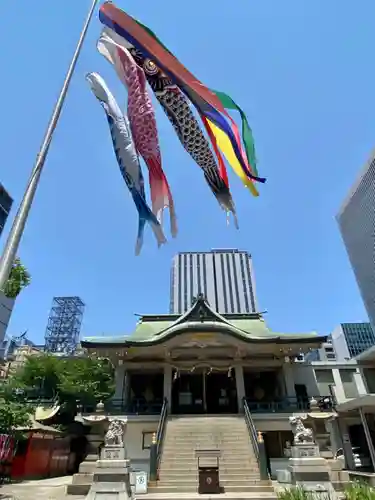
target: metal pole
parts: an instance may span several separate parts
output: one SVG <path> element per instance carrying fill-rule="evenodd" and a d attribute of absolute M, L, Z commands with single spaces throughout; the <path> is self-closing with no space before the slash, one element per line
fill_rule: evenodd
<path fill-rule="evenodd" d="M 359 411 L 359 413 L 362 425 L 364 430 L 365 436 L 369 450 L 371 460 L 373 469 L 374 472 L 375 470 L 375 451 L 373 443 L 371 434 L 369 429 L 366 415 L 362 408 L 360 406 Z"/>
<path fill-rule="evenodd" d="M 48 152 L 50 146 L 54 131 L 57 125 L 67 93 L 85 38 L 86 34 L 98 0 L 93 0 L 83 28 L 76 48 L 65 78 L 60 94 L 57 101 L 49 123 L 39 152 L 21 203 L 14 221 L 3 252 L 0 262 L 0 290 L 3 290 L 8 278 L 18 250 L 19 245 L 27 220 Z"/>

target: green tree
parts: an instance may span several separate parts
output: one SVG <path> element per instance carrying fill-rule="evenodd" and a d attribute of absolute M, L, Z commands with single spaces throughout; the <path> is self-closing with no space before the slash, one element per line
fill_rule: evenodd
<path fill-rule="evenodd" d="M 3 291 L 6 297 L 11 298 L 16 298 L 23 289 L 29 285 L 31 281 L 31 277 L 27 270 L 18 257 L 17 257 L 13 265 L 8 279 L 4 287 Z"/>
<path fill-rule="evenodd" d="M 27 395 L 31 396 L 33 395 L 48 399 L 53 399 L 59 396 L 59 389 L 61 365 L 62 360 L 50 354 L 28 356 L 25 364 L 17 371 L 11 384 L 14 388 L 18 388 L 24 391 Z"/>
<path fill-rule="evenodd" d="M 65 360 L 64 368 L 60 375 L 60 380 L 59 389 L 65 400 L 71 399 L 75 399 L 87 404 L 108 400 L 113 394 L 115 389 L 114 378 L 114 370 L 112 364 L 106 359 L 96 359 L 87 357 L 88 358 L 73 358 Z"/>
<path fill-rule="evenodd" d="M 74 402 L 78 400 L 86 404 L 92 404 L 109 399 L 114 394 L 114 370 L 112 365 L 107 359 L 96 359 L 88 357 L 77 357 L 63 358 L 47 354 L 43 354 L 39 356 L 30 356 L 23 367 L 15 374 L 13 387 L 23 391 L 26 396 L 36 396 L 47 399 L 57 399 L 61 404 Z"/>
<path fill-rule="evenodd" d="M 17 434 L 17 428 L 22 427 L 26 427 L 30 425 L 31 416 L 32 408 L 24 403 L 19 403 L 2 398 L 0 398 L 0 433 L 12 435 Z"/>

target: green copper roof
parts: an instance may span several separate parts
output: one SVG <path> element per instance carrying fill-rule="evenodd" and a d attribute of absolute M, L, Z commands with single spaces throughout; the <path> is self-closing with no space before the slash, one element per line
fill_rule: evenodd
<path fill-rule="evenodd" d="M 126 337 L 93 337 L 84 339 L 82 345 L 86 347 L 97 345 L 110 344 L 129 346 L 144 346 L 162 343 L 180 333 L 192 332 L 214 332 L 231 335 L 246 342 L 266 342 L 286 343 L 291 341 L 300 342 L 308 342 L 312 340 L 323 342 L 324 337 L 318 337 L 316 333 L 294 334 L 287 334 L 272 332 L 267 326 L 261 315 L 257 313 L 245 315 L 235 314 L 223 316 L 212 310 L 204 299 L 200 297 L 188 312 L 181 316 L 167 315 L 143 316 L 137 324 L 133 334 Z"/>
<path fill-rule="evenodd" d="M 142 320 L 137 323 L 134 333 L 130 336 L 129 340 L 138 340 L 149 339 L 167 329 L 174 324 L 174 320 L 166 320 L 152 321 Z"/>

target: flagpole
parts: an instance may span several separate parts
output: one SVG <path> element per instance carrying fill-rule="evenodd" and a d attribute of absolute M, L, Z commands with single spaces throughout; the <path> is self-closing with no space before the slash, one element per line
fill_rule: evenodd
<path fill-rule="evenodd" d="M 98 0 L 92 0 L 91 6 L 81 33 L 61 90 L 46 131 L 45 136 L 35 162 L 29 181 L 7 240 L 0 262 L 0 290 L 3 290 L 10 273 L 13 264 L 16 257 L 20 241 L 22 237 L 29 213 L 47 156 L 50 144 L 62 110 L 70 83 L 92 18 Z"/>

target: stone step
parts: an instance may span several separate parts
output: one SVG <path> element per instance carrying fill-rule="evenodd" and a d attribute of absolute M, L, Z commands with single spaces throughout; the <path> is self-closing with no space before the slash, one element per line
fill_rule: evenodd
<path fill-rule="evenodd" d="M 259 468 L 257 464 L 245 464 L 246 466 L 245 468 L 243 462 L 236 463 L 231 463 L 227 464 L 221 463 L 219 467 L 220 472 L 236 472 L 244 469 L 248 472 L 259 472 Z M 161 472 L 165 470 L 165 472 L 174 472 L 182 474 L 186 472 L 197 472 L 198 470 L 196 462 L 190 465 L 188 464 L 171 463 L 167 467 L 163 467 L 164 464 L 160 464 L 159 470 Z"/>
<path fill-rule="evenodd" d="M 193 420 L 181 420 L 177 421 L 172 419 L 168 421 L 171 428 L 188 427 L 194 427 L 198 428 L 207 427 L 228 427 L 230 426 L 234 428 L 243 428 L 247 427 L 246 423 L 244 419 L 236 420 L 228 420 L 230 421 L 208 419 L 202 420 L 195 419 Z"/>
<path fill-rule="evenodd" d="M 195 450 L 177 451 L 169 450 L 162 453 L 162 458 L 173 458 L 177 460 L 185 458 L 193 458 L 197 459 L 195 456 Z M 255 460 L 254 455 L 245 450 L 239 450 L 235 453 L 232 452 L 228 453 L 221 453 L 222 458 L 223 457 L 246 458 Z"/>
<path fill-rule="evenodd" d="M 213 422 L 244 422 L 244 415 L 235 414 L 231 415 L 200 415 L 182 416 L 170 415 L 168 420 L 172 423 L 195 422 L 208 422 L 206 421 Z"/>
<path fill-rule="evenodd" d="M 221 458 L 219 462 L 219 466 L 222 467 L 228 465 L 232 466 L 236 465 L 244 467 L 247 466 L 258 467 L 258 463 L 255 459 L 253 460 L 248 457 L 226 456 Z M 179 460 L 174 459 L 172 455 L 168 457 L 162 456 L 160 466 L 169 466 L 178 465 L 182 467 L 186 467 L 191 464 L 192 466 L 197 467 L 197 460 L 194 456 L 190 456 L 180 457 Z"/>
<path fill-rule="evenodd" d="M 186 443 L 198 441 L 213 441 L 217 440 L 228 441 L 235 441 L 233 442 L 242 441 L 251 442 L 249 437 L 246 433 L 245 437 L 242 432 L 238 432 L 231 434 L 227 434 L 224 432 L 219 432 L 216 434 L 206 432 L 200 436 L 195 433 L 189 434 L 180 434 L 177 436 L 165 436 L 164 439 L 166 441 L 172 441 L 178 443 Z"/>
<path fill-rule="evenodd" d="M 240 462 L 235 464 L 231 463 L 221 463 L 219 470 L 224 472 L 229 473 L 236 471 L 243 471 L 249 473 L 259 473 L 259 468 L 257 464 L 251 464 Z M 184 471 L 189 472 L 196 471 L 197 467 L 196 463 L 193 462 L 189 463 L 161 463 L 159 469 L 159 474 L 164 473 L 168 474 L 169 471 L 178 471 L 182 473 Z"/>
<path fill-rule="evenodd" d="M 197 492 L 198 487 L 196 483 L 193 487 L 193 485 L 186 485 L 183 484 L 175 486 L 157 486 L 149 488 L 149 493 L 169 493 L 177 495 L 175 498 L 179 498 L 179 493 Z M 257 494 L 268 493 L 274 494 L 275 496 L 273 487 L 269 485 L 250 485 L 247 483 L 246 485 L 236 486 L 232 486 L 226 490 L 224 489 L 225 493 L 232 493 L 237 492 L 240 494 L 248 492 L 257 493 Z M 215 495 L 215 500 L 219 497 Z M 207 498 L 213 498 L 211 496 Z"/>
<path fill-rule="evenodd" d="M 167 427 L 167 432 L 170 436 L 171 434 L 178 435 L 183 433 L 186 434 L 197 434 L 202 435 L 206 433 L 210 433 L 225 432 L 231 434 L 239 433 L 248 432 L 247 426 L 234 426 L 230 425 L 225 426 L 221 426 L 209 425 L 205 426 L 199 425 L 201 426 L 184 425 L 172 427 Z"/>
<path fill-rule="evenodd" d="M 250 479 L 242 477 L 238 478 L 224 478 L 220 476 L 220 485 L 225 488 L 233 486 L 245 486 L 250 485 L 257 486 L 262 482 L 259 477 L 257 477 Z M 158 486 L 175 486 L 182 485 L 197 486 L 198 482 L 198 477 L 188 476 L 182 476 L 165 479 L 159 479 Z"/>
<path fill-rule="evenodd" d="M 215 432 L 211 430 L 207 430 L 206 432 L 187 432 L 183 430 L 178 431 L 180 432 L 167 432 L 165 435 L 165 439 L 170 439 L 178 441 L 184 441 L 192 439 L 203 439 L 222 438 L 230 440 L 243 440 L 244 436 L 246 436 L 247 440 L 250 441 L 250 438 L 248 434 L 247 430 L 241 430 L 236 432 L 223 430 Z"/>
<path fill-rule="evenodd" d="M 193 471 L 189 472 L 187 471 L 183 474 L 176 472 L 169 471 L 166 473 L 159 473 L 159 483 L 163 483 L 171 481 L 173 482 L 179 480 L 177 481 L 187 482 L 187 483 L 192 481 L 197 482 L 199 476 L 197 471 Z M 259 473 L 250 473 L 247 471 L 243 473 L 229 473 L 224 471 L 220 471 L 220 481 L 234 481 L 238 480 L 242 481 L 256 482 L 260 480 Z"/>
<path fill-rule="evenodd" d="M 208 436 L 200 437 L 196 436 L 188 437 L 184 437 L 183 439 L 171 438 L 167 437 L 164 439 L 164 443 L 172 443 L 176 445 L 193 445 L 197 443 L 219 443 L 237 446 L 238 445 L 242 445 L 251 446 L 251 441 L 242 437 L 231 438 L 227 436 L 219 435 L 221 436 Z"/>
<path fill-rule="evenodd" d="M 197 470 L 196 463 L 191 462 L 193 463 L 175 464 L 162 463 L 159 468 L 159 473 L 168 474 L 169 472 L 178 471 L 184 473 L 181 471 L 192 472 Z M 242 463 L 235 464 L 237 467 L 232 467 L 233 464 L 220 464 L 219 470 L 224 472 L 229 473 L 233 472 L 237 470 L 242 472 L 251 473 L 249 474 L 255 473 L 259 474 L 259 466 L 252 464 L 246 464 Z"/>
<path fill-rule="evenodd" d="M 75 475 L 74 473 L 72 480 L 72 484 L 91 484 L 93 480 L 94 474 L 95 473 L 76 473 Z"/>
<path fill-rule="evenodd" d="M 177 497 L 179 500 L 212 500 L 213 497 L 216 500 L 263 500 L 277 500 L 277 495 L 273 492 L 238 492 L 232 493 L 228 492 L 223 494 L 213 495 L 198 494 L 197 492 L 179 493 L 178 496 L 174 493 L 159 493 L 149 493 L 139 498 L 146 500 L 176 500 Z"/>
<path fill-rule="evenodd" d="M 180 440 L 188 439 L 195 437 L 201 439 L 205 437 L 210 437 L 208 438 L 219 436 L 235 439 L 241 438 L 242 440 L 245 434 L 249 439 L 248 429 L 235 430 L 215 429 L 210 428 L 201 432 L 196 430 L 188 431 L 183 429 L 179 429 L 175 432 L 170 432 L 168 429 L 165 435 L 165 438 Z"/>
<path fill-rule="evenodd" d="M 250 448 L 241 446 L 237 447 L 209 446 L 191 446 L 181 447 L 169 445 L 165 445 L 162 449 L 163 453 L 175 453 L 178 451 L 179 454 L 193 453 L 195 455 L 195 451 L 216 450 L 222 453 L 220 455 L 228 455 L 245 454 L 251 456 L 255 456 L 255 453 Z"/>
<path fill-rule="evenodd" d="M 66 491 L 67 495 L 77 496 L 86 497 L 88 494 L 91 487 L 91 483 L 89 484 L 68 484 L 66 488 Z"/>
<path fill-rule="evenodd" d="M 205 424 L 203 423 L 197 424 L 185 423 L 177 425 L 174 425 L 169 422 L 168 425 L 168 432 L 179 432 L 183 430 L 186 432 L 197 432 L 202 433 L 206 432 L 225 431 L 233 432 L 240 431 L 247 431 L 248 429 L 245 423 L 237 423 L 217 424 L 209 422 Z"/>
<path fill-rule="evenodd" d="M 201 429 L 202 428 L 225 428 L 229 429 L 234 428 L 248 428 L 244 419 L 227 421 L 213 420 L 208 419 L 204 420 L 182 420 L 176 421 L 172 419 L 168 421 L 168 423 L 171 429 L 186 427 Z"/>

